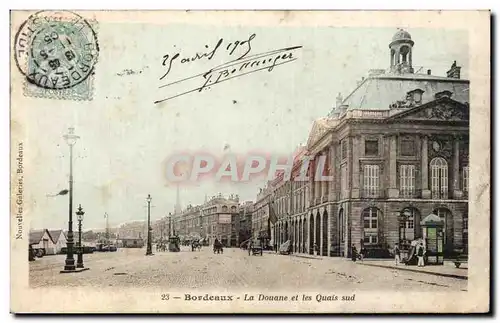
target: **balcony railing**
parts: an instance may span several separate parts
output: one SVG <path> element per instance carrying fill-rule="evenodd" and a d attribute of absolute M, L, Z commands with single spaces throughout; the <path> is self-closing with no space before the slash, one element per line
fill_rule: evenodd
<path fill-rule="evenodd" d="M 417 198 L 421 197 L 421 190 L 417 190 L 413 188 L 406 188 L 404 189 L 400 189 L 399 192 L 399 197 L 402 198 Z"/>
<path fill-rule="evenodd" d="M 449 199 L 449 194 L 448 190 L 432 190 L 431 193 L 431 198 L 434 199 Z"/>
<path fill-rule="evenodd" d="M 384 192 L 382 189 L 378 188 L 364 188 L 361 193 L 362 198 L 383 198 L 384 196 Z"/>

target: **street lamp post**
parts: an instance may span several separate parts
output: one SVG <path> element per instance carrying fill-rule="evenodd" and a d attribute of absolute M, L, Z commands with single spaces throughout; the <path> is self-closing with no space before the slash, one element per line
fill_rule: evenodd
<path fill-rule="evenodd" d="M 153 255 L 152 253 L 151 234 L 150 214 L 151 202 L 152 199 L 149 193 L 147 199 L 148 205 L 148 218 L 147 223 L 148 227 L 147 238 L 147 247 L 146 256 Z"/>
<path fill-rule="evenodd" d="M 80 137 L 74 134 L 74 128 L 68 128 L 68 134 L 63 136 L 70 149 L 70 163 L 69 186 L 69 219 L 68 224 L 67 247 L 67 251 L 64 269 L 64 272 L 68 272 L 75 271 L 76 268 L 73 253 L 74 240 L 73 233 L 72 209 L 73 205 L 73 164 L 72 159 L 73 147 L 76 143 L 79 138 Z"/>
<path fill-rule="evenodd" d="M 408 217 L 407 210 L 403 210 L 399 217 L 400 227 L 400 249 L 403 242 L 404 243 L 405 243 L 406 237 L 406 224 L 408 220 Z M 401 238 L 401 230 L 402 232 L 402 241 Z"/>
<path fill-rule="evenodd" d="M 83 255 L 82 236 L 82 224 L 83 218 L 85 213 L 82 208 L 80 204 L 76 213 L 76 214 L 78 218 L 78 222 L 79 240 L 79 249 L 77 261 L 77 268 L 84 268 L 83 259 Z"/>
<path fill-rule="evenodd" d="M 169 211 L 169 229 L 168 227 L 169 233 L 169 239 L 172 235 L 172 229 L 171 231 L 172 224 L 171 217 L 172 219 L 172 215 Z"/>

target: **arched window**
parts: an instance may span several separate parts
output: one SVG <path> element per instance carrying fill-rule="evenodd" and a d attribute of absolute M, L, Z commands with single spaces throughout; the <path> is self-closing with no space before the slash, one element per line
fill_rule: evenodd
<path fill-rule="evenodd" d="M 231 212 L 234 213 L 238 210 L 237 209 L 236 206 L 232 206 L 231 208 Z"/>
<path fill-rule="evenodd" d="M 441 157 L 437 157 L 432 159 L 430 163 L 431 173 L 431 181 L 432 199 L 448 199 L 448 167 L 447 163 L 445 159 Z"/>
<path fill-rule="evenodd" d="M 401 63 L 405 63 L 409 61 L 408 57 L 409 55 L 410 50 L 408 46 L 402 46 L 400 49 L 401 60 L 400 61 Z"/>
<path fill-rule="evenodd" d="M 364 244 L 369 245 L 374 244 L 378 244 L 379 240 L 378 233 L 378 228 L 379 224 L 378 221 L 378 217 L 380 212 L 376 207 L 371 207 L 363 210 L 362 215 L 364 226 Z"/>
<path fill-rule="evenodd" d="M 228 211 L 228 207 L 224 205 L 223 207 L 222 205 L 222 212 L 227 212 Z"/>
<path fill-rule="evenodd" d="M 401 235 L 400 239 L 410 240 L 410 241 L 415 239 L 416 238 L 415 234 L 416 230 L 416 221 L 419 221 L 419 214 L 418 210 L 412 207 L 406 207 L 408 208 L 404 208 L 401 212 L 401 216 L 405 216 L 404 217 L 406 221 L 400 223 Z"/>

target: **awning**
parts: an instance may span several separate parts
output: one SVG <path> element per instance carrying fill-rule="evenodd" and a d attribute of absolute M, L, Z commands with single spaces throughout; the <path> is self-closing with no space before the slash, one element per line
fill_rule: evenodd
<path fill-rule="evenodd" d="M 288 252 L 290 248 L 291 244 L 291 242 L 292 241 L 288 240 L 280 246 L 279 251 L 282 252 Z"/>

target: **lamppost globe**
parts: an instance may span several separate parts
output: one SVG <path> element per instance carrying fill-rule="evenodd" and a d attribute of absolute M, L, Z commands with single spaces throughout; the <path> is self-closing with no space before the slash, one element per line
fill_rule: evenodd
<path fill-rule="evenodd" d="M 68 129 L 68 134 L 64 135 L 63 137 L 68 145 L 71 146 L 73 146 L 77 141 L 80 137 L 74 134 L 74 129 L 75 128 L 71 127 L 69 128 Z"/>
<path fill-rule="evenodd" d="M 77 263 L 76 267 L 79 268 L 84 268 L 83 259 L 83 255 L 82 234 L 82 223 L 85 212 L 83 210 L 80 204 L 76 213 L 78 222 L 78 246 L 77 259 Z"/>
<path fill-rule="evenodd" d="M 83 221 L 85 212 L 83 210 L 81 206 L 81 203 L 78 208 L 78 212 L 77 210 L 76 214 L 78 218 L 76 218 L 80 221 Z"/>
<path fill-rule="evenodd" d="M 151 196 L 150 195 L 149 193 L 147 198 L 146 199 L 148 203 L 149 201 L 149 204 L 152 200 Z"/>

